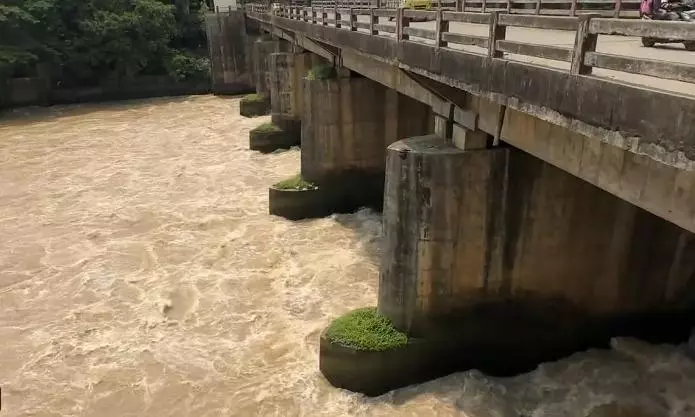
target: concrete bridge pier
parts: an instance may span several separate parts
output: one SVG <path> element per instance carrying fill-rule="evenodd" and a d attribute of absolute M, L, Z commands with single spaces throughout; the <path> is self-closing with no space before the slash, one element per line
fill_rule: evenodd
<path fill-rule="evenodd" d="M 385 247 L 380 278 L 378 309 L 392 320 L 394 326 L 416 340 L 430 340 L 444 359 L 430 358 L 420 371 L 432 378 L 433 368 L 445 372 L 472 366 L 496 374 L 511 374 L 531 369 L 541 361 L 552 360 L 578 350 L 606 343 L 611 336 L 626 335 L 657 341 L 686 340 L 695 298 L 695 235 L 678 227 L 534 157 L 510 147 L 460 149 L 441 136 L 431 135 L 400 140 L 388 147 L 384 211 Z M 476 131 L 463 131 L 476 142 Z"/>
<path fill-rule="evenodd" d="M 303 95 L 301 91 L 302 79 L 311 66 L 311 57 L 309 53 L 278 52 L 270 54 L 267 59 L 268 63 L 268 86 L 272 126 L 262 125 L 250 131 L 249 136 L 249 146 L 251 150 L 257 150 L 263 152 L 271 152 L 278 149 L 286 149 L 300 144 L 301 130 L 301 117 L 303 105 Z"/>
<path fill-rule="evenodd" d="M 335 211 L 348 212 L 364 206 L 380 211 L 382 207 L 386 147 L 403 135 L 422 134 L 429 130 L 431 115 L 428 107 L 368 79 L 346 71 L 338 71 L 338 77 L 330 79 L 303 79 L 303 94 L 301 173 L 304 178 L 316 184 L 330 194 Z"/>
<path fill-rule="evenodd" d="M 256 91 L 257 94 L 262 94 L 269 97 L 269 65 L 268 58 L 273 53 L 281 52 L 282 44 L 286 43 L 279 40 L 266 37 L 262 37 L 254 42 L 253 51 L 253 68 Z"/>
<path fill-rule="evenodd" d="M 212 93 L 221 95 L 247 92 L 253 89 L 253 78 L 249 55 L 251 51 L 249 44 L 251 37 L 247 32 L 248 26 L 254 26 L 248 22 L 242 11 L 231 11 L 227 13 L 208 14 L 205 18 L 205 24 L 211 64 Z"/>
<path fill-rule="evenodd" d="M 296 144 L 299 144 L 301 129 L 301 117 L 303 110 L 302 80 L 311 68 L 312 62 L 311 54 L 306 52 L 282 52 L 270 54 L 268 58 L 269 69 L 268 86 L 271 103 L 271 119 L 273 123 L 289 134 L 296 138 Z"/>
<path fill-rule="evenodd" d="M 330 193 L 334 210 L 338 212 L 350 212 L 364 205 L 381 210 L 384 170 L 386 88 L 368 79 L 347 76 L 330 79 L 303 79 L 304 109 L 302 120 L 301 157 L 301 173 L 304 178 Z"/>

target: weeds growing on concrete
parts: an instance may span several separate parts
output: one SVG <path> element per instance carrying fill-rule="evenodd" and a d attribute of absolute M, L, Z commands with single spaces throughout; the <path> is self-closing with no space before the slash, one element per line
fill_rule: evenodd
<path fill-rule="evenodd" d="M 264 123 L 253 129 L 253 131 L 260 132 L 268 132 L 266 133 L 275 132 L 280 132 L 282 129 L 278 126 L 273 123 L 268 122 L 270 123 Z"/>
<path fill-rule="evenodd" d="M 274 185 L 275 188 L 283 190 L 296 190 L 301 191 L 310 190 L 314 190 L 318 188 L 316 185 L 302 178 L 301 174 L 297 174 L 297 175 L 293 177 L 279 182 Z"/>
<path fill-rule="evenodd" d="M 394 349 L 405 346 L 408 342 L 407 335 L 394 328 L 391 320 L 378 312 L 376 308 L 370 307 L 355 310 L 333 321 L 325 335 L 331 342 L 355 349 L 367 351 L 381 351 Z"/>
<path fill-rule="evenodd" d="M 247 102 L 261 102 L 265 101 L 265 96 L 262 94 L 248 94 L 242 98 L 242 101 Z"/>

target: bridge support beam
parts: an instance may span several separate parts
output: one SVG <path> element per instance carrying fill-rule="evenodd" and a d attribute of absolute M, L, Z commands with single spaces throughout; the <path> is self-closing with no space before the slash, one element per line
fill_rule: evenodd
<path fill-rule="evenodd" d="M 491 136 L 480 130 L 475 130 L 467 128 L 456 123 L 452 123 L 452 142 L 455 147 L 465 150 L 485 149 L 490 141 Z"/>

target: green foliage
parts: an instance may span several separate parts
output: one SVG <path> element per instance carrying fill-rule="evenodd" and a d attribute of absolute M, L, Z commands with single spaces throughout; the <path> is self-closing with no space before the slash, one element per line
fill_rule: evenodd
<path fill-rule="evenodd" d="M 261 132 L 280 132 L 282 129 L 278 126 L 273 123 L 264 123 L 252 130 L 252 131 Z"/>
<path fill-rule="evenodd" d="M 309 72 L 307 76 L 308 80 L 322 80 L 331 79 L 336 77 L 336 72 L 335 68 L 331 65 L 327 64 L 322 64 L 313 67 Z"/>
<path fill-rule="evenodd" d="M 385 316 L 379 313 L 376 308 L 370 307 L 355 310 L 333 321 L 327 331 L 326 336 L 331 342 L 359 350 L 372 351 L 381 351 L 394 349 L 405 346 L 408 342 L 407 335 L 394 328 L 391 321 Z"/>
<path fill-rule="evenodd" d="M 2 0 L 0 7 L 0 76 L 10 76 L 16 73 L 21 76 L 26 72 L 32 72 L 28 68 L 50 52 L 47 44 L 41 42 L 50 29 L 50 25 L 46 25 L 45 21 L 50 21 L 55 7 L 53 0 Z"/>
<path fill-rule="evenodd" d="M 0 77 L 35 72 L 36 64 L 42 64 L 55 81 L 65 85 L 121 84 L 141 75 L 169 75 L 177 79 L 209 78 L 209 64 L 203 57 L 206 42 L 203 24 L 204 0 L 0 0 Z"/>
<path fill-rule="evenodd" d="M 175 0 L 176 4 L 176 11 L 175 13 L 178 24 L 178 30 L 171 45 L 173 48 L 189 50 L 193 51 L 206 49 L 206 36 L 204 28 L 204 15 L 206 6 L 202 0 Z"/>
<path fill-rule="evenodd" d="M 72 57 L 69 68 L 77 78 L 86 79 L 93 72 L 97 72 L 99 81 L 114 81 L 129 80 L 148 69 L 162 70 L 171 53 L 168 45 L 175 35 L 176 27 L 173 7 L 162 3 L 157 0 L 106 1 L 95 0 L 102 3 L 104 7 L 94 10 L 78 23 L 78 30 L 82 33 L 75 41 L 68 52 Z"/>
<path fill-rule="evenodd" d="M 266 100 L 265 96 L 262 94 L 248 94 L 242 98 L 242 101 L 245 102 L 249 103 L 254 102 L 262 102 Z"/>
<path fill-rule="evenodd" d="M 275 188 L 283 190 L 296 190 L 300 191 L 309 190 L 314 190 L 318 188 L 316 185 L 302 178 L 301 174 L 297 174 L 297 175 L 288 179 L 279 182 L 274 185 Z"/>
<path fill-rule="evenodd" d="M 179 80 L 204 80 L 210 78 L 210 59 L 197 57 L 189 54 L 181 53 L 172 57 L 170 74 Z"/>

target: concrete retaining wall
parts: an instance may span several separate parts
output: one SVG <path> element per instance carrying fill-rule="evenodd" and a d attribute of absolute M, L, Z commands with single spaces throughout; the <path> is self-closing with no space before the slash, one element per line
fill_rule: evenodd
<path fill-rule="evenodd" d="M 0 98 L 0 107 L 15 107 L 31 105 L 45 105 L 66 104 L 101 101 L 133 99 L 153 97 L 204 94 L 210 93 L 211 89 L 210 83 L 206 81 L 184 82 L 178 82 L 166 76 L 160 77 L 144 77 L 134 80 L 131 84 L 121 85 L 92 87 L 49 89 L 43 81 L 37 78 L 17 79 L 10 79 L 7 83 L 6 95 Z"/>

